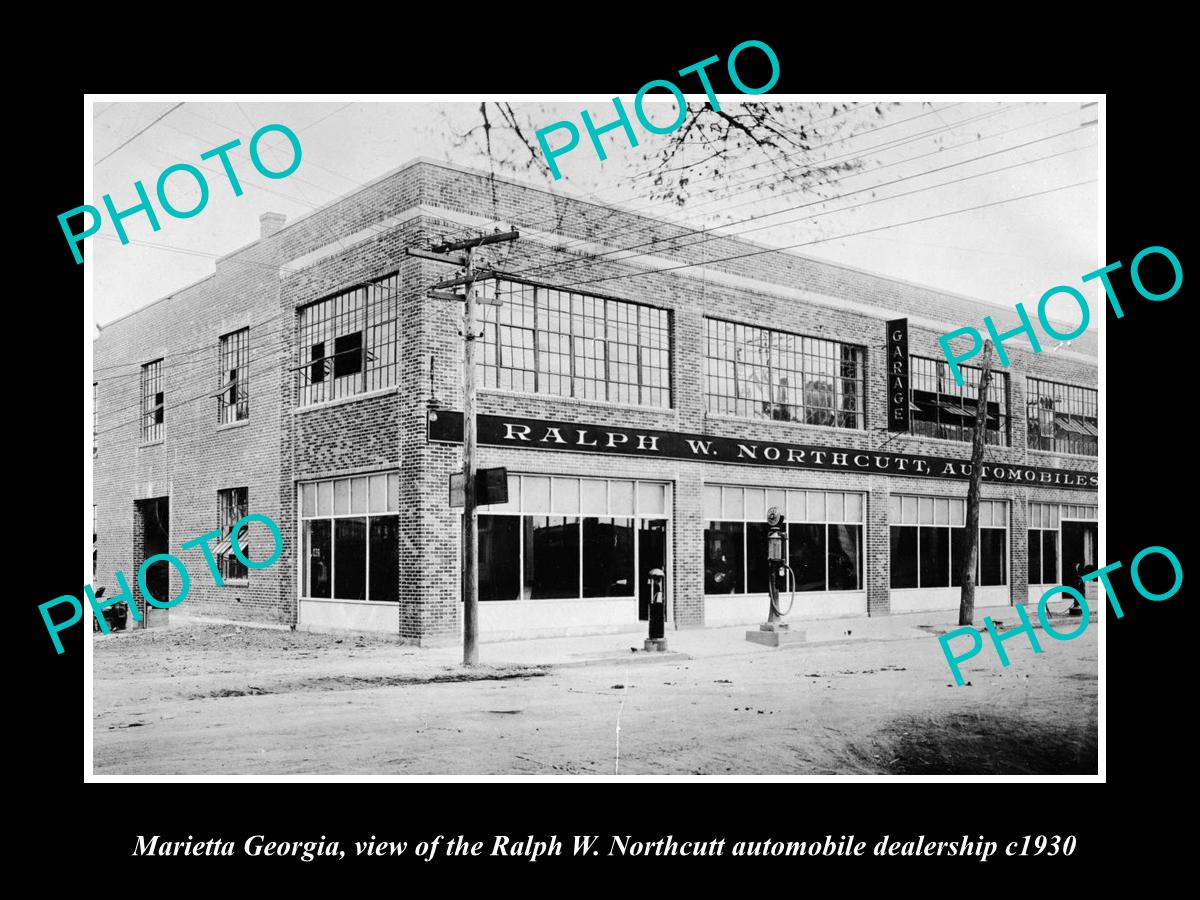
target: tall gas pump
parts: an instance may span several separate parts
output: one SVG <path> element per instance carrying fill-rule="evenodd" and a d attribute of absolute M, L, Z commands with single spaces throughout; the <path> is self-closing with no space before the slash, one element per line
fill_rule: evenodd
<path fill-rule="evenodd" d="M 771 507 L 767 513 L 768 533 L 767 537 L 768 575 L 768 589 L 770 604 L 767 624 L 788 627 L 782 621 L 785 616 L 789 614 L 794 604 L 794 575 L 792 579 L 793 589 L 787 611 L 781 611 L 779 604 L 781 585 L 786 591 L 788 584 L 786 576 L 793 573 L 787 562 L 787 534 L 784 515 L 775 507 Z"/>
<path fill-rule="evenodd" d="M 783 619 L 792 611 L 795 599 L 795 575 L 788 563 L 786 520 L 784 514 L 776 507 L 771 507 L 767 512 L 767 541 L 769 610 L 767 620 L 756 630 L 746 632 L 747 640 L 777 647 L 783 644 L 805 641 L 805 632 L 792 630 Z M 780 595 L 786 592 L 790 594 L 786 611 L 780 607 Z"/>

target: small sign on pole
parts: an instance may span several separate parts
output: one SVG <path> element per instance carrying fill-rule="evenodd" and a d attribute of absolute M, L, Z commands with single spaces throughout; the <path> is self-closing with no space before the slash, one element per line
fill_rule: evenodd
<path fill-rule="evenodd" d="M 508 489 L 507 470 L 503 467 L 493 467 L 476 471 L 476 501 L 479 506 L 508 503 Z M 450 474 L 449 491 L 449 505 L 452 509 L 465 507 L 464 480 L 462 472 L 454 472 Z"/>

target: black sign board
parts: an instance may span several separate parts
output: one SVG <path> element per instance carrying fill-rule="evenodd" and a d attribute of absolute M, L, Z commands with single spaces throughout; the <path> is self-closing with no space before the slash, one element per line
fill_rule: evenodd
<path fill-rule="evenodd" d="M 508 491 L 507 470 L 503 466 L 476 470 L 476 505 L 502 504 L 509 502 Z M 450 475 L 449 496 L 449 507 L 460 508 L 465 506 L 464 485 L 465 480 L 462 472 L 455 472 Z M 459 418 L 461 432 L 461 414 Z"/>
<path fill-rule="evenodd" d="M 907 432 L 910 428 L 910 395 L 908 341 L 908 319 L 889 320 L 886 324 L 887 350 L 888 417 L 888 432 Z"/>
<path fill-rule="evenodd" d="M 970 461 L 944 457 L 733 438 L 617 426 L 594 425 L 503 416 L 481 415 L 477 417 L 477 440 L 479 445 L 557 451 L 595 453 L 747 465 L 858 472 L 899 476 L 968 479 L 972 469 Z M 986 482 L 1034 485 L 1094 491 L 1098 489 L 1098 474 L 1088 471 L 1058 469 L 996 462 L 984 464 L 982 476 Z M 462 440 L 462 413 L 450 411 L 430 412 L 428 434 L 431 441 L 458 443 Z"/>

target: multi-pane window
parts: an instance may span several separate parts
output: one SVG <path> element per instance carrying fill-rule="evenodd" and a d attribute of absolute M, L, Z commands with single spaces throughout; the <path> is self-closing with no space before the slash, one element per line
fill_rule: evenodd
<path fill-rule="evenodd" d="M 347 397 L 396 385 L 398 373 L 398 339 L 399 275 L 395 273 L 388 276 L 302 308 L 299 312 L 298 364 L 294 368 L 299 378 L 299 402 L 301 406 Z"/>
<path fill-rule="evenodd" d="M 220 341 L 220 387 L 217 395 L 219 423 L 228 424 L 249 418 L 249 327 L 222 337 Z"/>
<path fill-rule="evenodd" d="M 243 525 L 240 534 L 235 536 L 233 532 L 234 525 L 249 513 L 248 488 L 238 487 L 218 491 L 218 511 L 221 540 L 213 549 L 219 570 L 224 580 L 242 581 L 248 579 L 248 569 L 238 558 L 233 550 L 233 540 L 238 540 L 238 547 L 244 556 L 250 558 L 248 539 L 248 526 Z"/>
<path fill-rule="evenodd" d="M 163 360 L 160 359 L 143 365 L 141 369 L 141 437 L 143 443 L 162 440 L 164 432 L 164 405 Z"/>
<path fill-rule="evenodd" d="M 950 440 L 971 441 L 977 413 L 981 369 L 964 365 L 960 366 L 964 384 L 957 385 L 946 361 L 911 355 L 911 429 L 914 434 Z M 1009 442 L 1008 383 L 1006 374 L 992 370 L 986 413 L 986 443 L 1007 446 Z"/>
<path fill-rule="evenodd" d="M 766 593 L 769 575 L 766 512 L 773 506 L 786 515 L 788 563 L 794 574 L 796 591 L 860 590 L 863 586 L 863 541 L 864 497 L 861 493 L 793 490 L 714 485 L 704 487 L 705 531 L 705 594 Z"/>
<path fill-rule="evenodd" d="M 1062 519 L 1075 520 L 1095 520 L 1097 516 L 1097 507 L 1089 505 L 1067 505 L 1033 502 L 1029 504 L 1028 541 L 1028 584 L 1033 585 L 1056 585 L 1064 583 L 1060 579 L 1068 574 L 1059 570 L 1061 561 L 1060 528 Z"/>
<path fill-rule="evenodd" d="M 889 499 L 889 516 L 891 536 L 891 588 L 939 588 L 960 586 L 962 569 L 966 558 L 966 502 L 962 499 L 892 495 Z M 982 586 L 1007 585 L 1007 501 L 980 500 L 979 517 L 979 547 L 976 570 L 976 584 Z"/>
<path fill-rule="evenodd" d="M 642 602 L 649 569 L 665 567 L 665 543 L 669 510 L 669 485 L 659 482 L 532 475 L 508 475 L 508 503 L 481 507 L 478 520 L 479 600 L 484 601 L 639 597 Z"/>
<path fill-rule="evenodd" d="M 476 367 L 479 384 L 485 387 L 659 407 L 670 407 L 670 350 L 669 313 L 662 309 L 499 279 L 494 289 L 502 305 L 483 305 L 482 357 Z"/>
<path fill-rule="evenodd" d="M 299 484 L 300 509 L 303 531 L 301 596 L 305 598 L 357 601 L 397 602 L 399 595 L 399 532 L 398 521 L 399 477 L 397 473 L 382 473 Z"/>
<path fill-rule="evenodd" d="M 1026 382 L 1027 430 L 1027 446 L 1032 449 L 1074 454 L 1096 456 L 1098 445 L 1098 391 L 1091 389 L 1028 377 Z"/>
<path fill-rule="evenodd" d="M 864 429 L 863 380 L 863 347 L 708 318 L 706 318 L 706 399 L 708 412 L 848 428 Z"/>

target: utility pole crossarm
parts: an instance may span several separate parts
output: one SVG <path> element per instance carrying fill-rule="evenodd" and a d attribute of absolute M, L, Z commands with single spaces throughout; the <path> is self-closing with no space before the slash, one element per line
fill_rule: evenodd
<path fill-rule="evenodd" d="M 503 232 L 471 238 L 455 242 L 446 242 L 430 248 L 435 253 L 447 253 L 491 244 L 516 240 L 520 237 L 518 230 Z"/>
<path fill-rule="evenodd" d="M 447 253 L 443 254 L 410 247 L 405 249 L 408 256 L 439 262 L 451 264 L 464 269 L 468 264 L 468 257 L 464 254 Z"/>

